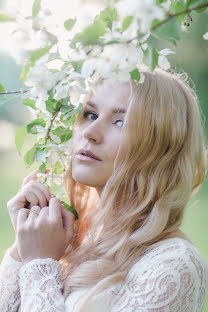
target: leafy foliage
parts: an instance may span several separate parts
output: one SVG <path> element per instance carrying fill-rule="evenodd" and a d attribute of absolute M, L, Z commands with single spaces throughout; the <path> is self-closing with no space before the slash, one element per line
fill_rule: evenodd
<path fill-rule="evenodd" d="M 30 167 L 34 162 L 38 163 L 39 170 L 48 183 L 50 176 L 46 173 L 49 167 L 52 171 L 52 175 L 56 178 L 63 177 L 66 170 L 66 160 L 70 153 L 69 148 L 72 136 L 72 129 L 77 117 L 83 111 L 83 96 L 86 92 L 86 86 L 94 86 L 93 77 L 101 79 L 112 77 L 124 80 L 130 77 L 140 84 L 144 77 L 140 68 L 140 64 L 145 63 L 151 72 L 158 66 L 166 70 L 170 65 L 166 57 L 173 52 L 167 48 L 159 52 L 149 38 L 148 32 L 154 38 L 171 42 L 175 47 L 181 37 L 181 26 L 185 24 L 191 10 L 201 13 L 208 7 L 207 0 L 180 0 L 168 2 L 167 0 L 157 0 L 150 10 L 146 1 L 139 7 L 137 1 L 128 0 L 128 10 L 119 5 L 120 0 L 114 0 L 112 5 L 108 6 L 95 17 L 92 23 L 79 32 L 73 34 L 72 38 L 67 39 L 67 53 L 61 52 L 60 43 L 63 39 L 44 22 L 44 15 L 41 6 L 41 0 L 34 0 L 32 8 L 32 16 L 24 18 L 30 21 L 22 33 L 32 36 L 31 40 L 34 44 L 39 31 L 47 39 L 36 48 L 27 50 L 20 78 L 30 89 L 28 97 L 23 99 L 22 104 L 31 108 L 36 117 L 28 124 L 19 128 L 16 133 L 15 142 L 18 152 L 21 153 L 23 145 L 28 134 L 36 135 L 37 141 L 24 155 L 24 162 L 26 167 Z M 72 34 L 74 30 L 74 26 L 77 22 L 77 18 L 69 18 L 60 24 L 63 28 Z M 8 22 L 16 20 L 4 13 L 0 13 L 0 22 Z M 77 212 L 63 200 L 64 205 L 78 218 Z M 0 84 L 0 93 L 6 92 L 5 88 Z M 140 29 L 146 29 L 146 33 L 142 31 Z"/>

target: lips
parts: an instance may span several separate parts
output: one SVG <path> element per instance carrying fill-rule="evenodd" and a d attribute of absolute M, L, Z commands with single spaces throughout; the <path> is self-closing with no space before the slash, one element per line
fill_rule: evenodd
<path fill-rule="evenodd" d="M 93 158 L 100 161 L 102 160 L 96 155 L 89 150 L 81 149 L 80 149 L 77 154 L 81 154 L 92 157 Z"/>

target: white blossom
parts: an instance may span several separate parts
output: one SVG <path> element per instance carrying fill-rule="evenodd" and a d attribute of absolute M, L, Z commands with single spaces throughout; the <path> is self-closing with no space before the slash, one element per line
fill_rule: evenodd
<path fill-rule="evenodd" d="M 208 40 L 208 32 L 204 34 L 203 37 L 204 40 Z"/>
<path fill-rule="evenodd" d="M 165 2 L 161 3 L 161 5 L 164 9 L 167 13 L 169 10 L 170 10 L 172 2 L 172 0 L 168 0 Z"/>
<path fill-rule="evenodd" d="M 53 141 L 58 144 L 62 143 L 61 142 L 61 141 L 60 137 L 52 133 L 50 133 L 50 136 Z"/>
<path fill-rule="evenodd" d="M 30 92 L 30 93 L 33 97 L 37 97 L 36 106 L 37 108 L 45 110 L 45 102 L 48 98 L 48 90 L 52 89 L 54 86 L 57 80 L 57 76 L 56 76 L 49 71 L 46 65 L 42 64 L 40 65 L 36 65 L 30 69 L 29 73 L 26 80 L 25 81 L 25 85 L 31 87 Z"/>
<path fill-rule="evenodd" d="M 42 177 L 47 179 L 47 182 L 50 187 L 51 187 L 51 186 L 53 183 L 57 185 L 61 185 L 64 181 L 64 173 L 63 175 L 59 175 L 52 173 L 47 174 L 39 173 L 38 172 L 37 177 Z"/>
<path fill-rule="evenodd" d="M 170 68 L 170 64 L 167 58 L 165 57 L 170 54 L 175 54 L 175 52 L 174 52 L 169 49 L 162 49 L 164 50 L 160 50 L 159 53 L 158 64 L 162 69 L 167 70 Z"/>
<path fill-rule="evenodd" d="M 47 131 L 48 130 L 43 127 L 39 125 L 36 125 L 32 127 L 30 131 L 33 133 L 36 133 L 37 132 L 45 135 Z"/>
<path fill-rule="evenodd" d="M 54 96 L 55 99 L 58 100 L 65 98 L 68 96 L 69 96 L 70 85 L 68 79 L 65 78 L 56 85 L 55 90 L 56 92 Z"/>
<path fill-rule="evenodd" d="M 129 72 L 135 69 L 136 65 L 142 63 L 143 59 L 143 53 L 141 48 L 137 48 L 132 42 L 128 44 L 114 44 L 105 46 L 103 51 L 99 57 L 95 58 L 88 59 L 83 63 L 81 74 L 87 78 L 91 76 L 94 71 L 98 71 L 100 75 L 104 78 L 114 78 L 125 81 L 130 78 Z"/>
<path fill-rule="evenodd" d="M 54 150 L 52 150 L 48 158 L 48 160 L 51 166 L 55 165 L 60 158 L 58 151 Z"/>
<path fill-rule="evenodd" d="M 155 0 L 120 0 L 115 5 L 116 8 L 119 14 L 122 18 L 124 18 L 128 16 L 132 16 L 135 20 L 139 19 L 139 28 L 141 33 L 144 33 L 150 29 L 152 22 L 156 18 L 160 20 L 164 18 L 165 14 L 165 10 L 156 5 Z"/>

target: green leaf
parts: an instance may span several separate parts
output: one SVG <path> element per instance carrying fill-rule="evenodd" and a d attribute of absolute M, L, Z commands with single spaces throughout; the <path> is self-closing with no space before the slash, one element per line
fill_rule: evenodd
<path fill-rule="evenodd" d="M 20 79 L 21 80 L 25 80 L 26 77 L 29 71 L 31 66 L 32 66 L 31 62 L 27 62 L 23 68 L 20 74 L 19 80 Z"/>
<path fill-rule="evenodd" d="M 150 62 L 150 65 L 151 71 L 154 71 L 155 68 L 158 64 L 158 53 L 156 48 L 152 47 L 150 47 L 149 54 L 150 60 L 149 58 Z"/>
<path fill-rule="evenodd" d="M 45 174 L 46 172 L 46 164 L 44 163 L 40 165 L 39 170 L 41 173 Z"/>
<path fill-rule="evenodd" d="M 62 122 L 63 122 L 69 118 L 76 113 L 80 112 L 81 114 L 83 107 L 83 106 L 80 102 L 79 106 L 73 109 L 62 114 L 60 118 Z"/>
<path fill-rule="evenodd" d="M 104 10 L 100 12 L 100 14 L 95 17 L 94 22 L 100 21 L 105 23 L 106 27 L 108 27 L 112 32 L 112 27 L 113 21 L 115 21 L 117 17 L 117 12 L 115 8 L 112 8 L 109 6 L 104 9 Z"/>
<path fill-rule="evenodd" d="M 50 112 L 51 113 L 57 112 L 56 111 L 56 106 L 58 101 L 54 99 L 49 97 L 49 99 L 45 102 L 46 106 L 46 110 Z"/>
<path fill-rule="evenodd" d="M 60 116 L 60 118 L 62 122 L 63 124 L 64 122 L 64 125 L 69 127 L 74 125 L 75 122 L 77 117 L 77 113 L 73 114 L 72 116 L 65 120 L 63 120 L 63 115 Z"/>
<path fill-rule="evenodd" d="M 131 77 L 131 78 L 137 81 L 138 83 L 140 80 L 140 73 L 138 69 L 137 68 L 135 69 L 131 72 L 130 71 Z"/>
<path fill-rule="evenodd" d="M 177 40 L 180 40 L 181 29 L 181 25 L 179 21 L 177 19 L 173 18 L 167 22 L 163 24 L 153 31 L 152 32 L 152 33 L 161 38 L 165 40 L 167 40 L 171 42 L 175 45 Z M 158 20 L 154 20 L 152 26 L 153 26 L 156 24 L 158 24 Z"/>
<path fill-rule="evenodd" d="M 80 102 L 77 108 L 76 107 L 77 112 L 82 113 L 83 109 L 83 104 L 81 103 Z"/>
<path fill-rule="evenodd" d="M 177 12 L 181 12 L 186 9 L 186 5 L 184 1 L 183 0 L 179 0 L 175 2 L 173 1 L 172 0 L 172 5 L 171 5 L 174 10 L 174 14 L 179 13 Z M 187 14 L 183 14 L 181 15 L 180 15 L 176 17 L 179 22 L 182 22 L 184 18 Z"/>
<path fill-rule="evenodd" d="M 156 4 L 157 6 L 162 3 L 167 2 L 167 0 L 156 0 Z"/>
<path fill-rule="evenodd" d="M 6 92 L 6 88 L 2 85 L 0 83 L 0 93 Z"/>
<path fill-rule="evenodd" d="M 195 7 L 202 4 L 206 4 L 207 2 L 207 0 L 187 0 L 186 3 L 186 8 L 190 8 Z"/>
<path fill-rule="evenodd" d="M 85 60 L 82 60 L 78 61 L 72 61 L 72 65 L 75 71 L 79 73 L 81 73 L 82 66 Z"/>
<path fill-rule="evenodd" d="M 36 153 L 37 151 L 35 146 L 34 146 L 28 151 L 27 152 L 24 157 L 24 162 L 26 167 L 30 167 L 33 163 L 35 159 Z"/>
<path fill-rule="evenodd" d="M 158 54 L 157 49 L 151 46 L 149 46 L 149 49 L 145 50 L 144 53 L 144 60 L 145 64 L 149 67 L 151 71 L 154 71 L 155 68 L 158 64 Z"/>
<path fill-rule="evenodd" d="M 133 18 L 133 16 L 128 16 L 123 20 L 122 27 L 122 31 L 125 31 L 127 28 L 128 30 L 128 28 L 132 22 Z"/>
<path fill-rule="evenodd" d="M 15 20 L 8 15 L 4 13 L 1 13 L 0 16 L 0 22 L 10 22 Z"/>
<path fill-rule="evenodd" d="M 59 138 L 60 136 L 61 142 L 62 143 L 69 140 L 72 136 L 72 131 L 67 128 L 63 127 L 64 126 L 60 126 L 51 132 L 53 133 L 53 134 L 58 136 Z"/>
<path fill-rule="evenodd" d="M 26 137 L 28 133 L 27 131 L 27 127 L 26 126 L 22 126 L 18 128 L 16 132 L 15 139 L 15 143 L 17 150 L 19 154 L 20 156 L 21 154 L 21 149 L 24 143 Z"/>
<path fill-rule="evenodd" d="M 62 174 L 64 171 L 64 169 L 61 162 L 59 161 L 57 161 L 52 167 L 54 173 L 57 174 Z"/>
<path fill-rule="evenodd" d="M 65 202 L 63 201 L 61 201 L 61 202 L 67 210 L 74 214 L 75 218 L 75 220 L 78 220 L 78 214 L 76 210 Z"/>
<path fill-rule="evenodd" d="M 29 98 L 27 98 L 23 100 L 22 103 L 22 104 L 30 107 L 36 110 L 37 109 L 35 105 L 35 102 Z"/>
<path fill-rule="evenodd" d="M 41 0 L 34 0 L 33 6 L 32 9 L 32 17 L 33 17 L 37 16 L 41 8 Z"/>
<path fill-rule="evenodd" d="M 72 18 L 69 19 L 64 22 L 64 26 L 66 30 L 70 31 L 72 29 L 76 22 L 76 19 L 70 19 Z"/>
<path fill-rule="evenodd" d="M 31 52 L 30 51 L 30 56 L 31 66 L 34 66 L 36 61 L 46 54 L 48 53 L 52 46 L 51 44 L 50 46 L 49 46 L 35 50 Z"/>
<path fill-rule="evenodd" d="M 91 25 L 84 29 L 85 30 L 75 35 L 72 42 L 80 42 L 84 45 L 90 45 L 90 44 L 94 45 L 98 43 L 98 38 L 103 35 L 106 31 L 106 26 L 104 22 L 99 20 L 97 21 L 96 21 Z"/>
<path fill-rule="evenodd" d="M 64 98 L 59 101 L 63 106 L 63 107 L 68 108 L 69 108 L 69 106 L 73 106 L 72 107 L 74 106 L 70 104 L 70 105 L 69 104 L 70 97 L 65 97 L 67 98 Z"/>
<path fill-rule="evenodd" d="M 37 162 L 46 163 L 46 150 L 44 149 L 40 149 L 42 150 L 37 151 L 35 158 Z"/>
<path fill-rule="evenodd" d="M 27 131 L 28 133 L 37 134 L 38 132 L 32 129 L 34 126 L 43 126 L 41 127 L 45 128 L 46 124 L 45 120 L 40 118 L 36 119 L 31 122 L 27 125 Z"/>

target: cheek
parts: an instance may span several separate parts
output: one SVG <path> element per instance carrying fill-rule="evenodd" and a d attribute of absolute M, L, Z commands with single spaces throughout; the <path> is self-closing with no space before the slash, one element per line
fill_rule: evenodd
<path fill-rule="evenodd" d="M 76 151 L 77 148 L 80 148 L 80 146 L 78 146 L 78 145 L 80 141 L 80 132 L 78 131 L 73 130 L 72 143 L 72 150 L 75 151 Z"/>

